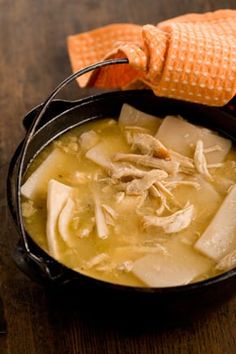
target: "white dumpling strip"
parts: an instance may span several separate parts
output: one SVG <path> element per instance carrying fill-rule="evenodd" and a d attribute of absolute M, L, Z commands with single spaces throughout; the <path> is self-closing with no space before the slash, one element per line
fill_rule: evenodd
<path fill-rule="evenodd" d="M 188 246 L 174 241 L 166 245 L 167 253 L 149 254 L 135 261 L 133 264 L 132 272 L 137 277 L 146 285 L 152 287 L 165 287 L 183 285 L 187 284 L 194 280 L 197 277 L 203 274 L 209 270 L 211 266 L 211 261 L 205 257 L 198 254 Z"/>
<path fill-rule="evenodd" d="M 125 141 L 120 139 L 119 137 L 112 135 L 113 136 L 108 136 L 102 141 L 97 144 L 87 151 L 85 155 L 87 159 L 91 160 L 92 161 L 102 167 L 106 170 L 112 168 L 112 164 L 111 160 L 114 154 L 115 154 L 121 151 L 125 152 L 128 150 L 128 146 L 126 142 Z"/>
<path fill-rule="evenodd" d="M 71 238 L 71 234 L 69 229 L 69 225 L 73 217 L 73 212 L 75 205 L 74 201 L 70 198 L 69 197 L 66 203 L 59 216 L 58 221 L 58 228 L 60 235 L 66 244 L 68 244 L 69 247 L 73 247 L 73 239 Z"/>
<path fill-rule="evenodd" d="M 87 159 L 88 159 L 100 166 L 106 169 L 112 168 L 111 167 L 111 162 L 108 156 L 107 151 L 108 151 L 107 148 L 106 144 L 103 143 L 105 142 L 102 142 L 89 149 L 85 155 Z"/>
<path fill-rule="evenodd" d="M 123 104 L 120 114 L 118 122 L 121 127 L 128 126 L 135 126 L 145 128 L 149 130 L 151 131 L 149 132 L 155 133 L 160 124 L 162 120 L 161 119 L 143 112 L 138 110 L 131 106 L 127 104 Z"/>
<path fill-rule="evenodd" d="M 47 217 L 46 230 L 48 246 L 50 255 L 51 255 L 57 259 L 59 259 L 60 255 L 59 237 L 57 229 L 57 224 L 59 215 L 61 211 L 65 205 L 68 199 L 72 195 L 73 188 L 72 188 L 53 179 L 51 179 L 48 184 L 47 205 Z"/>
<path fill-rule="evenodd" d="M 211 151 L 206 154 L 206 159 L 209 164 L 217 163 L 222 162 L 229 151 L 232 144 L 230 140 L 220 136 L 209 130 L 194 125 L 184 120 L 177 117 L 171 116 L 167 116 L 163 121 L 155 137 L 161 141 L 166 147 L 186 156 L 191 157 L 193 153 L 193 149 L 196 144 L 198 140 L 202 140 L 204 145 L 205 149 L 214 147 L 218 145 L 218 148 Z"/>
<path fill-rule="evenodd" d="M 68 158 L 65 153 L 58 149 L 54 149 L 40 165 L 30 176 L 25 183 L 21 186 L 21 194 L 25 197 L 30 199 L 34 199 L 38 196 L 43 196 L 47 191 L 48 181 L 61 171 L 63 166 L 65 162 Z"/>
<path fill-rule="evenodd" d="M 211 258 L 215 260 L 219 260 L 230 252 L 236 249 L 236 220 L 235 216 L 236 198 L 236 184 L 231 189 L 218 210 L 210 223 L 200 238 L 195 244 L 195 248 Z"/>

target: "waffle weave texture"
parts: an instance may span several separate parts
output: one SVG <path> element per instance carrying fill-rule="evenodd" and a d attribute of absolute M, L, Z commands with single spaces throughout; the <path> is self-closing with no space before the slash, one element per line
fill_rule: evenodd
<path fill-rule="evenodd" d="M 152 25 L 141 26 L 133 24 L 113 24 L 84 33 L 68 37 L 68 50 L 72 66 L 74 72 L 104 59 L 125 57 L 129 58 L 129 64 L 124 64 L 109 66 L 85 75 L 78 79 L 80 87 L 91 86 L 102 88 L 111 88 L 130 89 L 146 87 L 152 89 L 156 95 L 216 106 L 225 105 L 236 93 L 236 10 L 219 10 L 218 11 L 201 14 L 189 14 L 174 18 L 160 23 L 156 26 Z"/>

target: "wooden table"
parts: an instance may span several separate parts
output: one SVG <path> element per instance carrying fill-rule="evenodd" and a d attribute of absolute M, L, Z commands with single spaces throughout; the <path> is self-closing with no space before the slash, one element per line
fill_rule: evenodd
<path fill-rule="evenodd" d="M 24 133 L 21 123 L 22 118 L 29 109 L 41 102 L 56 85 L 71 72 L 66 47 L 66 36 L 114 22 L 131 22 L 140 24 L 155 23 L 161 20 L 188 12 L 200 12 L 209 11 L 219 8 L 236 8 L 235 0 L 195 0 L 191 1 L 177 0 L 147 0 L 143 1 L 123 0 L 116 1 L 108 0 L 68 0 L 43 0 L 39 1 L 27 0 L 0 0 L 0 74 L 1 78 L 0 99 L 0 182 L 1 233 L 0 244 L 0 291 L 3 299 L 8 329 L 8 333 L 0 336 L 0 353 L 23 354 L 40 353 L 44 354 L 101 353 L 142 353 L 231 354 L 236 353 L 236 298 L 208 316 L 187 324 L 170 329 L 159 329 L 155 327 L 145 330 L 138 323 L 134 328 L 126 329 L 118 328 L 110 321 L 101 326 L 99 321 L 80 313 L 77 309 L 67 304 L 60 298 L 26 278 L 16 267 L 11 258 L 11 252 L 18 238 L 8 215 L 5 194 L 5 177 L 10 157 Z M 74 83 L 63 93 L 62 98 L 76 98 L 88 95 L 92 90 L 81 90 Z"/>

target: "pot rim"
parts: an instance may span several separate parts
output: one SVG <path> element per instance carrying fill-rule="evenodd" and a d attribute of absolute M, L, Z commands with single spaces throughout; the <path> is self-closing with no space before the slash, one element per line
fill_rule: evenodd
<path fill-rule="evenodd" d="M 27 232 L 27 236 L 33 242 L 39 251 L 45 253 L 50 261 L 63 267 L 65 272 L 69 271 L 73 276 L 67 280 L 76 280 L 82 276 L 100 285 L 98 286 L 105 286 L 111 288 L 126 290 L 130 292 L 150 293 L 175 294 L 185 292 L 192 292 L 204 288 L 215 285 L 219 283 L 232 278 L 236 276 L 236 267 L 213 277 L 193 283 L 183 285 L 167 287 L 146 287 L 118 284 L 103 280 L 81 273 L 77 272 L 56 260 L 42 249 L 37 244 Z M 148 90 L 131 90 L 127 91 L 116 91 L 97 94 L 77 100 L 70 100 L 54 99 L 52 102 L 72 104 L 72 106 L 58 114 L 43 125 L 38 127 L 35 133 L 36 134 L 47 126 L 47 125 L 61 116 L 85 104 L 106 98 L 106 97 L 116 95 L 123 95 L 125 96 L 134 94 L 139 95 L 145 94 L 150 95 Z M 184 102 L 191 107 L 203 107 L 208 110 L 213 111 L 220 111 L 222 115 L 227 114 L 215 107 L 205 106 L 194 103 Z M 44 104 L 40 102 L 40 104 L 32 108 L 26 115 L 23 120 L 24 126 L 26 120 Z M 49 139 L 43 147 L 39 149 L 36 155 L 47 145 L 58 136 L 73 128 L 73 126 L 67 129 L 61 130 L 53 139 Z M 10 211 L 18 231 L 21 235 L 19 226 L 13 215 L 11 209 Z M 178 100 L 174 100 L 170 98 L 159 98 L 169 102 L 182 102 Z M 76 126 L 86 123 L 86 118 L 76 124 Z M 24 138 L 18 146 L 15 151 L 16 152 L 22 144 Z"/>

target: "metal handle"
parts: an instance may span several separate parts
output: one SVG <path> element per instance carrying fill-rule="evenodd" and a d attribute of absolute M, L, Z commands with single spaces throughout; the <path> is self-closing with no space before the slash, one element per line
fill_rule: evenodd
<path fill-rule="evenodd" d="M 30 247 L 24 227 L 22 214 L 21 207 L 21 190 L 20 192 L 22 181 L 23 169 L 26 155 L 29 144 L 33 137 L 37 127 L 41 119 L 45 113 L 51 102 L 60 91 L 68 84 L 75 79 L 89 72 L 97 69 L 103 67 L 116 64 L 128 64 L 129 62 L 127 58 L 121 58 L 117 59 L 111 59 L 94 64 L 87 67 L 74 73 L 68 77 L 63 81 L 56 87 L 45 101 L 42 106 L 40 113 L 34 119 L 31 126 L 28 130 L 22 145 L 19 160 L 16 189 L 16 211 L 17 223 L 20 229 L 26 254 L 31 260 L 39 266 L 40 270 L 44 272 L 48 277 L 52 278 L 49 266 L 49 262 L 45 261 L 43 258 L 36 255 L 31 251 Z"/>

